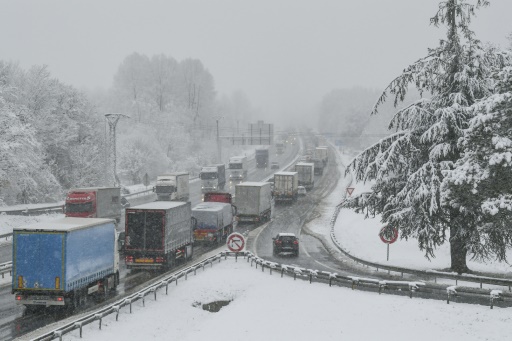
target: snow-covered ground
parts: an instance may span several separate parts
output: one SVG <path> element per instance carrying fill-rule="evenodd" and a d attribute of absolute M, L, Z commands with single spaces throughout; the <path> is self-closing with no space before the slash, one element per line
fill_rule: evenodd
<path fill-rule="evenodd" d="M 379 232 L 383 225 L 380 221 L 379 216 L 366 218 L 364 214 L 359 214 L 349 209 L 342 209 L 335 224 L 334 231 L 337 240 L 341 243 L 343 248 L 359 258 L 376 263 L 427 270 L 426 269 L 444 270 L 450 267 L 450 259 L 449 244 L 442 245 L 435 253 L 436 257 L 430 260 L 426 259 L 423 252 L 419 250 L 416 239 L 403 240 L 399 239 L 394 243 L 390 245 L 390 260 L 386 260 L 387 255 L 386 246 L 379 238 Z M 343 200 L 347 194 L 346 187 L 354 188 L 352 196 L 369 191 L 369 184 L 352 183 L 352 177 L 348 176 L 338 182 L 337 188 L 318 206 L 322 213 L 322 217 L 311 222 L 307 228 L 320 235 L 331 244 L 333 249 L 337 249 L 330 237 L 330 221 L 336 206 Z M 479 262 L 468 259 L 468 265 L 472 270 L 493 273 L 503 273 L 512 275 L 512 267 L 508 264 L 502 262 L 490 261 L 486 263 Z M 347 165 L 354 155 L 339 154 L 338 162 L 341 174 L 345 172 L 343 165 Z M 512 260 L 512 249 L 507 252 L 508 258 Z"/>
<path fill-rule="evenodd" d="M 84 327 L 82 340 L 149 340 L 178 339 L 182 341 L 193 340 L 312 340 L 476 340 L 509 340 L 512 315 L 503 309 L 464 304 L 448 304 L 444 302 L 365 292 L 299 280 L 286 276 L 282 279 L 279 273 L 257 270 L 244 260 L 229 259 L 208 267 L 178 284 L 169 286 L 169 295 L 165 296 L 165 288 L 159 290 L 156 302 L 152 295 L 147 296 L 144 308 L 141 301 L 133 303 L 131 315 L 128 306 L 121 309 L 117 323 L 114 314 L 104 317 L 100 331 L 97 321 Z M 218 301 L 231 301 L 216 313 L 202 310 L 202 305 Z M 80 340 L 79 330 L 63 335 L 63 340 Z"/>

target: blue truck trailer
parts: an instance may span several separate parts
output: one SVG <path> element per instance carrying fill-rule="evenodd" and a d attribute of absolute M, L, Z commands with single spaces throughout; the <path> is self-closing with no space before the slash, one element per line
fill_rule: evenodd
<path fill-rule="evenodd" d="M 47 306 L 78 307 L 86 304 L 89 296 L 93 295 L 106 298 L 109 290 L 115 290 L 119 282 L 119 256 L 117 250 L 115 223 L 113 219 L 89 218 L 75 218 L 67 217 L 58 220 L 43 222 L 13 229 L 13 271 L 12 292 L 18 305 L 24 305 L 28 307 Z"/>

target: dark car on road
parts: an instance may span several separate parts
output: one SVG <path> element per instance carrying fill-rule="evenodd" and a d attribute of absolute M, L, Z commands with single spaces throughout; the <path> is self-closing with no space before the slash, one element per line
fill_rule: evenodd
<path fill-rule="evenodd" d="M 276 255 L 286 252 L 287 253 L 291 253 L 298 257 L 299 253 L 299 239 L 292 233 L 279 233 L 273 240 L 273 254 Z"/>

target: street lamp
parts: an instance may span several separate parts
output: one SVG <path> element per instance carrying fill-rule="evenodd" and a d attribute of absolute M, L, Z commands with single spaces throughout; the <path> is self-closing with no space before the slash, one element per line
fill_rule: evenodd
<path fill-rule="evenodd" d="M 222 163 L 221 153 L 221 149 L 219 133 L 219 121 L 225 117 L 223 116 L 217 116 L 213 118 L 216 120 L 217 134 L 217 140 L 218 158 L 218 162 L 221 163 Z"/>
<path fill-rule="evenodd" d="M 116 187 L 120 186 L 120 182 L 117 176 L 116 165 L 116 126 L 118 121 L 122 117 L 131 118 L 127 115 L 123 114 L 116 114 L 105 114 L 105 118 L 109 125 L 109 155 L 108 159 L 112 164 L 112 173 L 110 178 L 107 178 L 107 183 L 113 183 L 113 186 Z"/>

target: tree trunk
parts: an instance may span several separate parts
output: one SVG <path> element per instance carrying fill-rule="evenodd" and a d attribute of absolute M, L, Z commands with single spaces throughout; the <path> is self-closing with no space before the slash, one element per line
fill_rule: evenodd
<path fill-rule="evenodd" d="M 451 270 L 458 273 L 458 274 L 465 273 L 469 272 L 469 267 L 468 269 L 466 261 L 467 251 L 464 241 L 460 240 L 457 236 L 457 232 L 458 228 L 452 227 L 450 230 L 450 243 L 451 265 Z"/>

